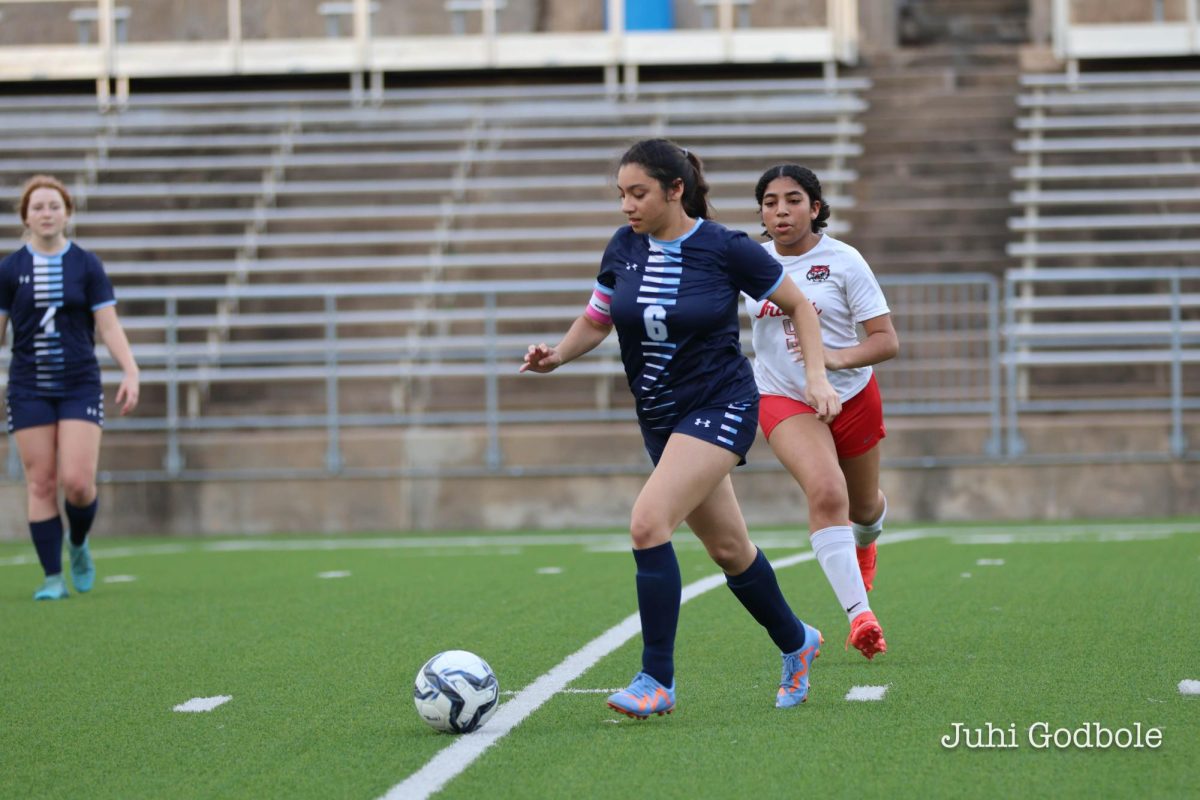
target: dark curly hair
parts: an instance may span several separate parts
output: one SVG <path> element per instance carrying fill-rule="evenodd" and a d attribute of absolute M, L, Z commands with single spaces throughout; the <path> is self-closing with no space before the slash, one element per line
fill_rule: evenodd
<path fill-rule="evenodd" d="M 755 195 L 760 214 L 764 195 L 768 186 L 774 179 L 782 177 L 791 178 L 805 191 L 811 202 L 820 202 L 820 208 L 816 217 L 811 223 L 812 233 L 820 233 L 826 224 L 832 210 L 823 197 L 820 181 L 812 170 L 796 164 L 787 163 L 774 166 L 764 172 L 756 184 Z M 768 237 L 765 226 L 763 236 Z"/>

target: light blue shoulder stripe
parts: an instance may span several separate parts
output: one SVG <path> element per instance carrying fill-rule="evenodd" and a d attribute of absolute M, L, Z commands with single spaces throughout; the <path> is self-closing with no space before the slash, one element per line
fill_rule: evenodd
<path fill-rule="evenodd" d="M 771 295 L 778 289 L 787 273 L 785 272 L 781 272 L 780 276 L 770 289 L 761 296 L 755 299 L 761 301 L 767 298 Z"/>

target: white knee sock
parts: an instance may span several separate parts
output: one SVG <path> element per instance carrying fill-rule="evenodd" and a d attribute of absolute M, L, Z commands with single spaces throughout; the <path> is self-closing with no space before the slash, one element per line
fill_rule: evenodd
<path fill-rule="evenodd" d="M 811 534 L 811 542 L 818 561 L 850 621 L 870 608 L 854 548 L 855 541 L 849 526 L 832 526 Z"/>
<path fill-rule="evenodd" d="M 884 495 L 883 504 L 883 508 L 878 518 L 873 522 L 867 525 L 861 525 L 857 523 L 851 523 L 855 542 L 858 547 L 866 547 L 876 540 L 882 532 L 883 528 L 883 524 L 887 513 L 887 499 Z"/>

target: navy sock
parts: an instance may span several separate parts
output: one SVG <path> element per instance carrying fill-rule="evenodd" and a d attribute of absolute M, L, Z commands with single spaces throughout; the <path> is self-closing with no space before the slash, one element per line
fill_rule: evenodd
<path fill-rule="evenodd" d="M 65 510 L 69 525 L 69 533 L 71 544 L 78 548 L 83 544 L 92 526 L 98 508 L 98 495 L 89 505 L 81 507 L 74 506 L 69 502 L 64 503 Z"/>
<path fill-rule="evenodd" d="M 726 577 L 729 588 L 759 624 L 763 626 L 782 653 L 792 653 L 803 648 L 806 634 L 804 627 L 790 608 L 779 587 L 774 570 L 762 552 L 758 550 L 756 558 L 749 568 L 739 575 Z"/>
<path fill-rule="evenodd" d="M 643 671 L 668 688 L 672 686 L 674 675 L 673 651 L 681 600 L 681 576 L 673 545 L 669 541 L 662 545 L 633 552 L 637 567 L 636 583 L 643 641 Z"/>
<path fill-rule="evenodd" d="M 61 574 L 62 568 L 63 524 L 60 516 L 55 516 L 46 520 L 29 523 L 31 535 L 41 565 L 46 575 Z"/>

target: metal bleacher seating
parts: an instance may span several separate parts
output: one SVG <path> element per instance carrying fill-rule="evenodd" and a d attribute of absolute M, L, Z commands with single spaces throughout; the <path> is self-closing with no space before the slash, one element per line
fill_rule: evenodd
<path fill-rule="evenodd" d="M 1168 72 L 1160 73 L 1087 73 L 1080 75 L 1025 75 L 1019 104 L 1027 113 L 1016 122 L 1023 135 L 1015 145 L 1027 162 L 1014 170 L 1014 178 L 1025 185 L 1011 200 L 1024 213 L 1010 220 L 1010 228 L 1023 237 L 1009 246 L 1009 254 L 1024 260 L 1026 267 L 1119 265 L 1148 266 L 1183 266 L 1194 262 L 1200 243 L 1193 230 L 1200 221 L 1200 195 L 1195 186 L 1200 170 L 1200 72 Z"/>
<path fill-rule="evenodd" d="M 1014 169 L 1014 178 L 1025 185 L 1010 197 L 1021 215 L 1010 218 L 1009 228 L 1021 237 L 1007 248 L 1022 264 L 1006 275 L 1006 352 L 1009 452 L 1022 452 L 1016 415 L 1027 412 L 1148 410 L 1170 412 L 1170 452 L 1183 453 L 1182 412 L 1200 406 L 1195 399 L 1200 358 L 1200 273 L 1196 266 L 1200 253 L 1200 191 L 1196 187 L 1200 149 L 1200 71 L 1023 75 L 1016 149 L 1026 157 L 1025 164 Z"/>
<path fill-rule="evenodd" d="M 496 375 L 513 373 L 527 342 L 556 336 L 580 310 L 604 244 L 621 221 L 613 178 L 617 158 L 630 141 L 654 135 L 674 138 L 702 155 L 720 221 L 757 232 L 751 192 L 758 173 L 774 161 L 797 160 L 818 169 L 832 203 L 849 208 L 850 162 L 859 152 L 862 79 L 641 83 L 636 97 L 611 96 L 603 85 L 394 89 L 363 102 L 346 91 L 132 95 L 125 106 L 100 113 L 82 99 L 18 99 L 2 112 L 0 178 L 12 192 L 32 172 L 50 172 L 69 182 L 78 204 L 73 236 L 102 257 L 119 290 L 122 316 L 143 365 L 147 411 L 129 426 L 172 431 L 218 425 L 270 426 L 255 398 L 279 390 L 267 384 L 333 385 L 332 393 L 304 390 L 289 398 L 290 426 L 336 411 L 345 418 L 407 420 L 522 413 L 547 398 L 528 381 L 496 398 Z M 603 347 L 555 387 L 560 412 L 609 416 L 622 379 L 614 347 Z"/>

